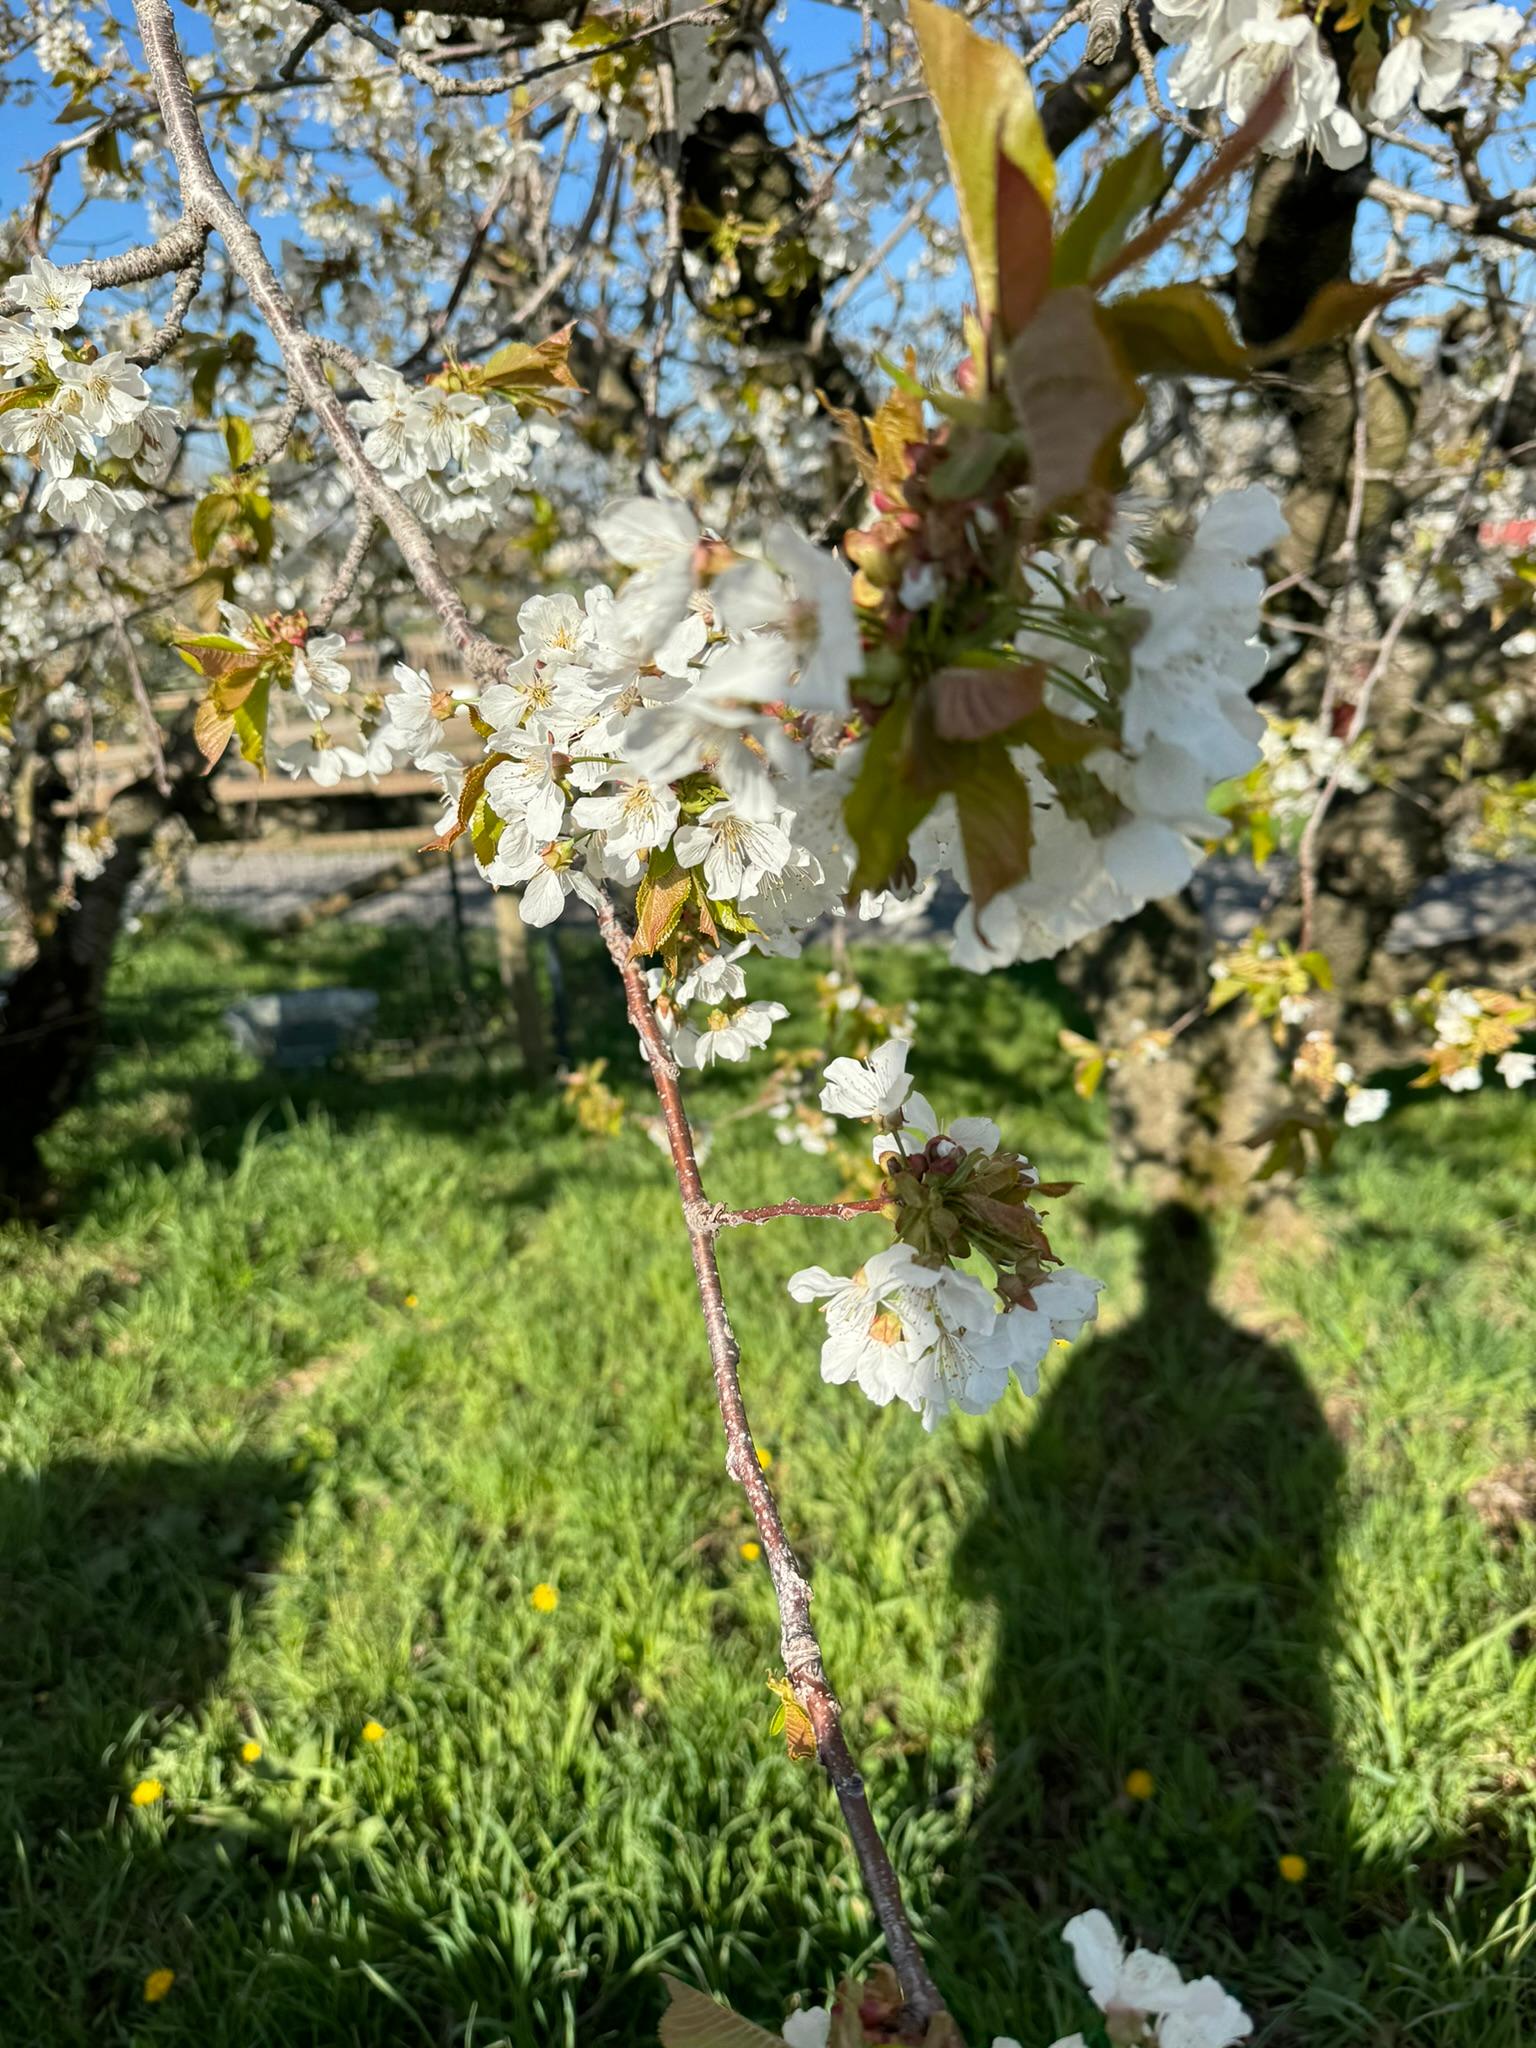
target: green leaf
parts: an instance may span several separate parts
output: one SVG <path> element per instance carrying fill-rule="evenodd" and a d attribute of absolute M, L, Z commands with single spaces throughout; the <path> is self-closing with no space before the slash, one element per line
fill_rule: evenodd
<path fill-rule="evenodd" d="M 962 228 L 981 312 L 994 313 L 999 303 L 997 260 L 999 149 L 1024 174 L 1049 212 L 1055 193 L 1055 167 L 1023 65 L 1010 50 L 977 34 L 960 14 L 931 0 L 911 0 L 911 18 L 956 192 Z"/>
<path fill-rule="evenodd" d="M 1213 982 L 1207 1001 L 1207 1012 L 1213 1012 L 1245 994 L 1248 985 L 1242 980 L 1230 977 L 1222 977 Z"/>
<path fill-rule="evenodd" d="M 233 729 L 242 757 L 266 777 L 266 731 L 270 701 L 271 675 L 264 672 L 256 677 L 251 688 L 232 709 Z"/>
<path fill-rule="evenodd" d="M 1027 783 L 1002 747 L 974 749 L 974 757 L 962 778 L 955 780 L 954 791 L 971 893 L 978 917 L 992 898 L 1028 876 L 1033 837 L 1031 803 Z"/>
<path fill-rule="evenodd" d="M 1139 376 L 1159 375 L 1204 376 L 1226 379 L 1246 379 L 1254 363 L 1233 332 L 1223 309 L 1205 289 L 1188 283 L 1155 288 L 1109 301 L 1100 308 L 1100 316 L 1132 370 Z"/>
<path fill-rule="evenodd" d="M 232 470 L 237 470 L 252 459 L 255 447 L 253 429 L 245 419 L 229 415 L 223 422 L 223 436 Z"/>
<path fill-rule="evenodd" d="M 1080 498 L 1092 487 L 1112 486 L 1122 437 L 1143 406 L 1142 394 L 1100 321 L 1099 312 L 1087 287 L 1075 286 L 1050 293 L 1036 316 L 1008 348 L 1006 376 L 1008 392 L 1028 447 L 1038 514 Z"/>
<path fill-rule="evenodd" d="M 1089 282 L 1120 249 L 1133 222 L 1160 196 L 1165 184 L 1160 132 L 1154 127 L 1128 152 L 1106 165 L 1089 197 L 1072 217 L 1056 241 L 1051 281 L 1059 287 Z"/>
<path fill-rule="evenodd" d="M 1311 949 L 1298 955 L 1298 965 L 1305 969 L 1315 984 L 1326 992 L 1331 992 L 1334 984 L 1330 963 L 1321 951 Z"/>
<path fill-rule="evenodd" d="M 190 530 L 191 545 L 199 561 L 207 561 L 220 537 L 235 519 L 239 510 L 239 503 L 234 495 L 226 491 L 214 491 L 200 500 L 192 514 Z"/>
<path fill-rule="evenodd" d="M 660 951 L 676 929 L 692 893 L 695 871 L 680 866 L 669 845 L 653 850 L 636 895 L 636 928 L 633 950 L 640 955 Z"/>
<path fill-rule="evenodd" d="M 438 835 L 423 844 L 419 851 L 446 851 L 465 832 L 475 824 L 477 811 L 482 802 L 486 778 L 493 768 L 511 757 L 504 752 L 498 751 L 482 757 L 466 770 L 460 792 L 456 818 Z"/>
<path fill-rule="evenodd" d="M 1368 315 L 1422 282 L 1422 274 L 1416 273 L 1411 277 L 1394 283 L 1335 281 L 1323 285 L 1307 306 L 1297 325 L 1276 341 L 1255 352 L 1255 361 L 1261 364 L 1274 363 L 1330 343 L 1354 332 Z"/>
<path fill-rule="evenodd" d="M 873 730 L 856 780 L 844 803 L 844 817 L 859 856 L 850 887 L 855 891 L 884 887 L 906 855 L 911 833 L 933 807 L 940 793 L 939 786 L 918 790 L 913 783 L 907 743 L 910 720 L 910 706 L 905 702 L 894 704 Z"/>

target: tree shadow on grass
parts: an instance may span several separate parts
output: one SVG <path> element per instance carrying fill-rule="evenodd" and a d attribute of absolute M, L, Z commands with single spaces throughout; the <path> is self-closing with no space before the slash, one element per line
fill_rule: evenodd
<path fill-rule="evenodd" d="M 1296 1359 L 1230 1323 L 1209 1298 L 1215 1258 L 1208 1224 L 1173 1204 L 1143 1224 L 1143 1311 L 1130 1325 L 1079 1346 L 1044 1398 L 1027 1440 L 1000 1451 L 983 1506 L 963 1538 L 956 1565 L 961 1592 L 996 1606 L 998 1631 L 989 1712 L 992 1770 L 934 1934 L 957 1983 L 1013 1984 L 1015 2016 L 1039 2017 L 1043 1983 L 1063 1972 L 1056 1932 L 1069 1914 L 1100 1904 L 1135 1936 L 1171 1951 L 1190 1974 L 1214 1969 L 1242 1992 L 1267 1974 L 1259 1946 L 1284 1940 L 1303 1908 L 1276 1872 L 1280 1854 L 1302 1851 L 1326 1882 L 1345 1868 L 1344 1787 L 1331 1742 L 1327 1673 L 1333 1626 L 1331 1572 L 1342 1458 Z"/>
<path fill-rule="evenodd" d="M 12 1868 L 0 1896 L 0 2039 L 42 2048 L 122 2038 L 113 2020 L 136 2006 L 154 1943 L 222 1882 L 216 1842 L 196 1836 L 169 1849 L 145 1822 L 125 1831 L 122 1815 L 153 1729 L 198 1708 L 223 1673 L 234 1615 L 277 1569 L 301 1484 L 287 1463 L 248 1450 L 223 1459 L 63 1459 L 40 1472 L 0 1476 L 0 1838 Z"/>

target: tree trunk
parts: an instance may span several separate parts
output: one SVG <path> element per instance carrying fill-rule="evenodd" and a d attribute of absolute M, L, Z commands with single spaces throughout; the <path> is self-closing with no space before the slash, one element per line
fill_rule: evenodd
<path fill-rule="evenodd" d="M 47 1185 L 37 1142 L 83 1094 L 93 1072 L 101 1037 L 102 1002 L 127 900 L 157 832 L 171 816 L 183 817 L 200 837 L 218 831 L 218 815 L 196 747 L 187 735 L 168 751 L 169 793 L 163 795 L 149 776 L 128 786 L 113 799 L 105 818 L 115 847 L 99 876 L 76 887 L 76 904 L 38 931 L 36 954 L 12 984 L 0 1016 L 0 1065 L 6 1109 L 0 1121 L 0 1207 L 25 1208 L 37 1203 Z M 62 820 L 38 819 L 39 833 L 62 841 Z"/>

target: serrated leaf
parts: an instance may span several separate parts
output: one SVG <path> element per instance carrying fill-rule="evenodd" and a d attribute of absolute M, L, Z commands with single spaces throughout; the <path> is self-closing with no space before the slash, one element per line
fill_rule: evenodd
<path fill-rule="evenodd" d="M 231 469 L 238 470 L 251 460 L 255 450 L 254 433 L 249 422 L 237 416 L 229 416 L 224 419 L 222 431 Z"/>
<path fill-rule="evenodd" d="M 1028 445 L 1037 513 L 1076 501 L 1093 487 L 1108 488 L 1113 482 L 1121 438 L 1142 409 L 1142 394 L 1102 325 L 1091 293 L 1081 285 L 1049 293 L 1038 314 L 1008 348 L 1006 382 L 1015 413 Z"/>
<path fill-rule="evenodd" d="M 234 733 L 234 717 L 216 702 L 211 694 L 199 704 L 194 719 L 193 733 L 196 745 L 211 769 L 223 755 Z"/>
<path fill-rule="evenodd" d="M 466 770 L 460 792 L 456 817 L 445 830 L 421 846 L 420 852 L 445 851 L 469 829 L 482 798 L 486 779 L 491 770 L 512 757 L 504 752 L 496 752 L 476 761 Z"/>
<path fill-rule="evenodd" d="M 760 2027 L 669 1974 L 662 1973 L 670 2003 L 659 2027 L 659 2039 L 663 2048 L 783 2048 L 782 2037 Z"/>
<path fill-rule="evenodd" d="M 982 313 L 992 314 L 998 307 L 997 236 L 997 158 L 999 149 L 1025 174 L 1049 212 L 1055 193 L 1055 167 L 1023 65 L 1011 51 L 975 32 L 961 14 L 930 0 L 911 0 L 911 18 L 956 192 L 963 234 Z"/>
<path fill-rule="evenodd" d="M 577 392 L 581 389 L 569 367 L 569 351 L 575 323 L 570 324 L 536 344 L 511 342 L 498 349 L 480 370 L 476 379 L 480 388 L 504 392 L 519 409 L 550 411 L 557 409 L 551 394 L 559 388 Z"/>
<path fill-rule="evenodd" d="M 271 677 L 269 672 L 261 672 L 239 691 L 235 702 L 231 703 L 229 691 L 221 687 L 218 693 L 232 715 L 234 731 L 243 758 L 255 768 L 264 780 L 266 773 L 266 732 L 270 701 Z"/>
<path fill-rule="evenodd" d="M 193 511 L 190 527 L 190 538 L 194 553 L 199 561 L 206 561 L 220 536 L 234 520 L 238 510 L 238 500 L 228 491 L 215 491 L 201 499 Z"/>
<path fill-rule="evenodd" d="M 911 833 L 938 801 L 939 787 L 917 790 L 910 777 L 906 749 L 910 712 L 907 702 L 892 706 L 871 734 L 859 773 L 844 802 L 844 818 L 859 857 L 850 887 L 855 891 L 883 887 L 906 856 Z"/>
<path fill-rule="evenodd" d="M 694 871 L 680 866 L 670 847 L 653 850 L 636 896 L 636 927 L 632 951 L 638 955 L 659 952 L 676 929 L 693 891 Z"/>
<path fill-rule="evenodd" d="M 1139 376 L 1170 375 L 1244 379 L 1251 373 L 1254 361 L 1233 332 L 1224 310 L 1208 292 L 1194 284 L 1173 284 L 1114 299 L 1100 307 L 1101 318 L 1132 370 Z"/>
<path fill-rule="evenodd" d="M 1033 663 L 1019 663 L 1004 668 L 952 667 L 941 670 L 932 680 L 934 725 L 941 739 L 970 742 L 996 735 L 1024 721 L 1041 708 L 1045 679 L 1043 666 Z"/>
<path fill-rule="evenodd" d="M 1296 325 L 1276 341 L 1254 352 L 1253 359 L 1259 365 L 1271 364 L 1330 343 L 1354 332 L 1367 316 L 1423 282 L 1420 272 L 1411 277 L 1391 283 L 1337 280 L 1323 285 L 1309 303 Z"/>
<path fill-rule="evenodd" d="M 1035 316 L 1051 283 L 1053 256 L 1051 211 L 1028 176 L 999 145 L 996 154 L 996 264 L 998 283 L 998 321 L 1004 340 L 1021 332 Z"/>
<path fill-rule="evenodd" d="M 781 1701 L 772 1721 L 770 1734 L 783 1734 L 787 1754 L 792 1761 L 800 1762 L 813 1760 L 818 1752 L 812 1722 L 795 1697 L 792 1686 L 786 1677 L 767 1680 L 768 1688 Z"/>
<path fill-rule="evenodd" d="M 1033 837 L 1031 802 L 1026 782 L 1003 748 L 978 749 L 963 778 L 955 781 L 954 792 L 971 894 L 978 917 L 993 897 L 1028 876 Z"/>
<path fill-rule="evenodd" d="M 1056 241 L 1051 277 L 1057 287 L 1089 282 L 1119 251 L 1132 224 L 1161 194 L 1165 181 L 1160 132 L 1154 127 L 1127 152 L 1106 165 L 1088 198 L 1067 223 Z"/>

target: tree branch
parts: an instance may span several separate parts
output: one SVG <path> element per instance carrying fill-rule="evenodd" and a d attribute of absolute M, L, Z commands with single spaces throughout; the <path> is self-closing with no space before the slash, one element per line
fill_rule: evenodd
<path fill-rule="evenodd" d="M 167 0 L 134 0 L 137 22 L 188 211 L 217 231 L 281 351 L 292 380 L 326 430 L 360 504 L 387 528 L 416 584 L 438 614 L 449 637 L 475 672 L 488 676 L 501 674 L 513 656 L 471 625 L 466 606 L 445 575 L 428 532 L 367 457 L 343 403 L 326 376 L 320 349 L 302 324 L 254 229 L 217 175 L 199 121 Z"/>
<path fill-rule="evenodd" d="M 633 957 L 631 941 L 611 903 L 603 897 L 597 914 L 602 936 L 624 986 L 627 1009 L 660 1104 L 687 1229 L 727 1447 L 726 1470 L 747 1496 L 773 1584 L 781 1620 L 781 1656 L 796 1699 L 812 1724 L 819 1758 L 839 1801 L 867 1891 L 877 1915 L 912 2018 L 920 2024 L 946 2009 L 929 1975 L 903 1903 L 898 1879 L 872 1816 L 863 1785 L 841 1730 L 841 1710 L 825 1675 L 820 1646 L 810 1618 L 811 1589 L 797 1566 L 775 1501 L 756 1454 L 739 1379 L 739 1350 L 729 1323 L 713 1241 L 712 1211 L 706 1199 L 676 1067 L 646 992 L 643 973 Z M 758 1220 L 752 1212 L 740 1212 L 733 1220 Z"/>

